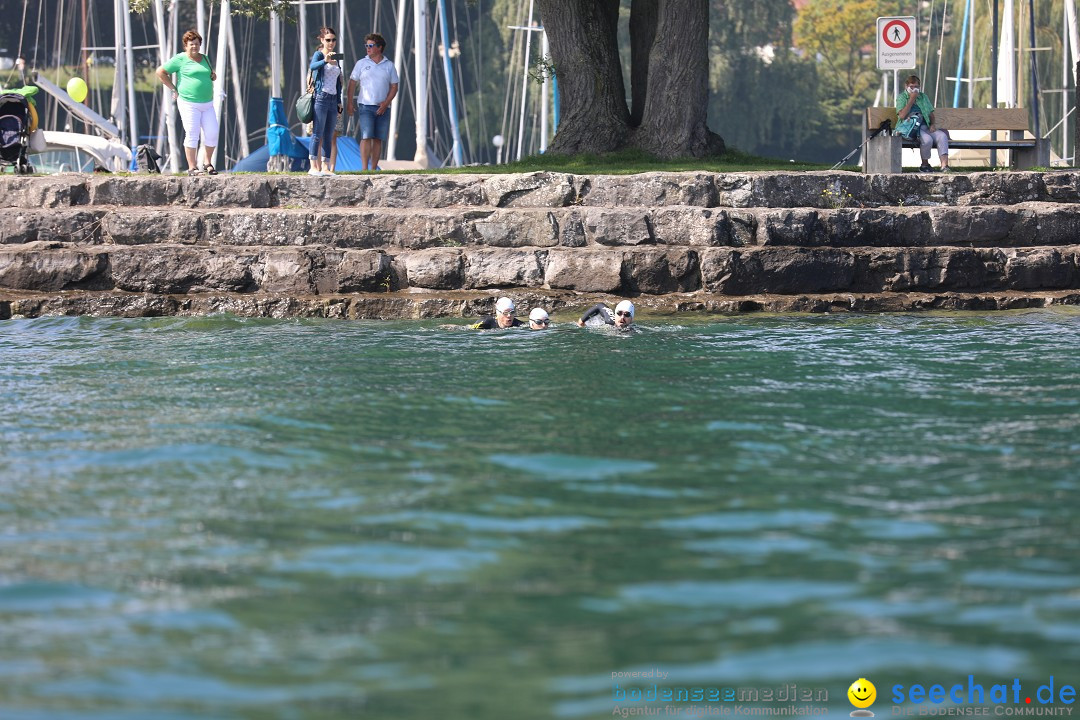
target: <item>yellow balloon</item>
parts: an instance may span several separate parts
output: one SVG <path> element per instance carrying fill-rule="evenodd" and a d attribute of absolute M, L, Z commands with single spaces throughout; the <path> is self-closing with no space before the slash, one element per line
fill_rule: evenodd
<path fill-rule="evenodd" d="M 66 88 L 70 97 L 77 102 L 83 102 L 88 94 L 88 88 L 84 80 L 78 77 L 71 77 L 68 82 Z"/>

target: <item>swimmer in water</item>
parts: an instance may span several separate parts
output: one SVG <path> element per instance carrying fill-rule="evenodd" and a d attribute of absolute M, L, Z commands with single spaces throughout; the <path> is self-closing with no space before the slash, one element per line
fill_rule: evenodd
<path fill-rule="evenodd" d="M 602 303 L 593 306 L 586 311 L 577 322 L 578 327 L 585 327 L 587 323 L 596 324 L 595 317 L 605 324 L 614 326 L 616 330 L 624 331 L 632 329 L 635 312 L 635 308 L 632 302 L 628 300 L 623 300 L 616 306 L 614 314 Z M 590 319 L 594 322 L 589 323 Z"/>
<path fill-rule="evenodd" d="M 550 319 L 547 311 L 542 308 L 535 308 L 530 312 L 529 319 L 529 326 L 531 330 L 544 330 L 548 329 L 550 323 Z"/>
<path fill-rule="evenodd" d="M 507 297 L 501 297 L 497 302 L 495 307 L 496 313 L 494 317 L 489 316 L 470 326 L 473 329 L 483 330 L 502 329 L 517 327 L 524 325 L 522 321 L 513 316 L 516 308 L 513 301 Z"/>

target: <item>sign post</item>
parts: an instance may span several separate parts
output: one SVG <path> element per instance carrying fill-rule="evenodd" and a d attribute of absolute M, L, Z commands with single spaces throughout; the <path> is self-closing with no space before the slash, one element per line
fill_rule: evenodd
<path fill-rule="evenodd" d="M 914 69 L 916 65 L 916 18 L 912 16 L 879 17 L 876 24 L 877 70 L 894 70 L 894 98 L 898 92 L 898 84 L 897 69 Z"/>

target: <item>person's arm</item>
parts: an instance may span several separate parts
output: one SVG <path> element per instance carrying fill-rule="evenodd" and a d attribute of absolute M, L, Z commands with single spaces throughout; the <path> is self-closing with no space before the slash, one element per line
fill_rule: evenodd
<path fill-rule="evenodd" d="M 398 84 L 391 84 L 390 89 L 386 97 L 377 110 L 376 115 L 382 115 L 389 108 L 398 91 Z"/>
<path fill-rule="evenodd" d="M 908 98 L 906 103 L 902 109 L 898 110 L 897 117 L 898 115 L 898 120 L 902 120 L 906 119 L 916 102 L 918 97 L 918 93 L 908 93 Z"/>
<path fill-rule="evenodd" d="M 498 328 L 497 323 L 494 317 L 489 316 L 484 318 L 480 321 L 469 326 L 471 329 L 484 330 L 488 330 Z"/>
<path fill-rule="evenodd" d="M 313 71 L 318 71 L 327 64 L 324 53 L 320 50 L 315 52 L 308 68 Z"/>
<path fill-rule="evenodd" d="M 583 327 L 587 321 L 596 315 L 604 313 L 606 309 L 605 305 L 602 303 L 598 303 L 585 311 L 585 312 L 577 322 L 579 327 Z M 604 315 L 605 323 L 612 324 L 612 322 Z"/>
<path fill-rule="evenodd" d="M 177 90 L 172 81 L 170 74 L 164 66 L 159 66 L 156 72 L 158 78 L 166 88 L 173 92 L 175 97 L 177 94 Z"/>
<path fill-rule="evenodd" d="M 929 115 L 929 130 L 932 134 L 936 130 L 935 117 L 934 111 L 931 111 Z"/>
<path fill-rule="evenodd" d="M 357 83 L 351 76 L 347 84 L 345 110 L 345 114 L 350 117 L 353 112 L 354 108 L 353 102 L 354 93 L 358 88 Z"/>

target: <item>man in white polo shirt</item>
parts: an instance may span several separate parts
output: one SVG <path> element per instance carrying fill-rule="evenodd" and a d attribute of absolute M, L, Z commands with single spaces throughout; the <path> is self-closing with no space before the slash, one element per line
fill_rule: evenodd
<path fill-rule="evenodd" d="M 366 57 L 357 61 L 351 73 L 347 89 L 346 112 L 351 115 L 353 109 L 352 99 L 355 90 L 359 87 L 357 99 L 358 123 L 358 136 L 363 170 L 375 170 L 381 157 L 383 143 L 387 141 L 390 128 L 389 106 L 398 92 L 399 76 L 392 62 L 384 57 L 385 41 L 381 35 L 373 33 L 365 37 Z"/>

